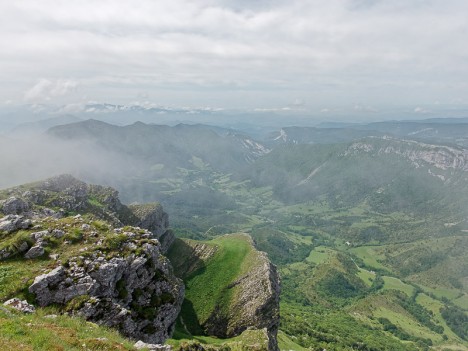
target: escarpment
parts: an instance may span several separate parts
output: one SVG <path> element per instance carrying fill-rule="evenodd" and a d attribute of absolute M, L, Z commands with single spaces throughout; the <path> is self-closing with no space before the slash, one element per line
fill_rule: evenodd
<path fill-rule="evenodd" d="M 11 287 L 8 293 L 0 292 L 5 301 L 14 297 L 26 300 L 38 309 L 49 305 L 60 313 L 81 317 L 92 322 L 119 330 L 122 335 L 149 343 L 159 344 L 170 338 L 178 321 L 178 331 L 189 335 L 208 335 L 224 338 L 239 336 L 245 349 L 277 350 L 277 336 L 279 321 L 279 296 L 280 290 L 278 274 L 265 253 L 257 251 L 250 236 L 243 234 L 224 235 L 209 242 L 200 242 L 177 239 L 169 228 L 168 216 L 158 203 L 126 206 L 120 202 L 117 191 L 111 188 L 87 184 L 67 175 L 0 191 L 0 261 L 19 263 L 8 277 Z"/>
<path fill-rule="evenodd" d="M 186 325 L 187 331 L 191 332 L 201 328 L 205 334 L 225 338 L 237 336 L 250 329 L 265 330 L 268 341 L 268 350 L 277 350 L 277 335 L 279 324 L 279 307 L 280 285 L 279 277 L 276 267 L 270 261 L 265 253 L 257 250 L 250 236 L 243 234 L 225 235 L 208 242 L 201 242 L 177 239 L 168 254 L 177 275 L 183 278 L 188 288 L 185 303 L 185 310 L 192 309 L 197 316 L 200 325 Z M 182 312 L 182 322 L 189 317 Z"/>
<path fill-rule="evenodd" d="M 184 283 L 173 274 L 170 262 L 163 254 L 165 249 L 159 240 L 163 236 L 168 243 L 172 234 L 168 228 L 168 216 L 158 204 L 127 207 L 120 202 L 117 191 L 111 188 L 89 185 L 70 176 L 64 175 L 36 183 L 0 191 L 0 209 L 4 215 L 0 220 L 0 260 L 10 259 L 25 260 L 24 264 L 30 266 L 32 276 L 20 278 L 27 281 L 23 291 L 27 291 L 35 304 L 42 307 L 52 305 L 57 306 L 62 312 L 83 317 L 87 320 L 118 329 L 123 335 L 153 343 L 162 343 L 172 335 L 184 296 Z"/>
<path fill-rule="evenodd" d="M 64 305 L 66 311 L 84 317 L 88 320 L 119 329 L 124 335 L 154 343 L 162 343 L 173 333 L 175 320 L 180 310 L 184 292 L 183 283 L 172 274 L 169 261 L 161 254 L 159 241 L 153 238 L 150 232 L 129 227 L 124 231 L 119 230 L 107 236 L 102 243 L 97 242 L 93 248 L 82 251 L 79 256 L 71 258 L 48 273 L 36 277 L 28 292 L 34 294 L 37 302 L 41 307 L 55 304 Z"/>

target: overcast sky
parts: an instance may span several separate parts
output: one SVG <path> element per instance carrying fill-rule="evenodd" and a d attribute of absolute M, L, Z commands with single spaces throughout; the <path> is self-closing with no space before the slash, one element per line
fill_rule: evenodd
<path fill-rule="evenodd" d="M 39 0 L 2 0 L 0 6 L 0 104 L 49 103 L 58 104 L 94 101 L 117 103 L 150 102 L 163 105 L 255 108 L 302 107 L 325 110 L 348 104 L 371 110 L 384 105 L 403 105 L 428 106 L 439 104 L 463 105 L 468 103 L 468 0 L 460 0 L 212 0 L 138 0 Z"/>

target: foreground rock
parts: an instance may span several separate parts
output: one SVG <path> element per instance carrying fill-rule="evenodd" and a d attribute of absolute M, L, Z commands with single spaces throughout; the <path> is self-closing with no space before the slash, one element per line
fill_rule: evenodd
<path fill-rule="evenodd" d="M 88 184 L 77 179 L 70 175 L 62 175 L 42 181 L 7 190 L 5 199 L 0 199 L 0 211 L 7 216 L 0 221 L 15 221 L 15 227 L 0 228 L 0 230 L 11 231 L 22 228 L 20 224 L 16 224 L 22 218 L 34 218 L 48 216 L 59 218 L 68 212 L 90 213 L 107 221 L 116 227 L 127 225 L 138 226 L 149 230 L 158 238 L 164 234 L 168 229 L 169 224 L 167 215 L 158 203 L 127 206 L 120 202 L 117 191 L 113 188 Z"/>
<path fill-rule="evenodd" d="M 14 298 L 5 302 L 4 305 L 15 309 L 21 312 L 26 313 L 31 313 L 35 312 L 35 307 L 27 302 L 28 301 L 17 299 L 19 298 Z"/>
<path fill-rule="evenodd" d="M 134 346 L 137 350 L 146 349 L 144 350 L 155 351 L 171 351 L 172 349 L 172 347 L 168 345 L 155 344 L 151 344 L 145 343 L 140 340 L 134 344 Z"/>
<path fill-rule="evenodd" d="M 173 332 L 183 299 L 184 289 L 182 281 L 174 276 L 169 261 L 161 254 L 159 241 L 148 231 L 138 231 L 114 235 L 112 243 L 118 240 L 118 245 L 109 250 L 105 246 L 69 260 L 65 266 L 61 265 L 46 274 L 36 277 L 33 284 L 29 287 L 29 292 L 35 294 L 37 303 L 41 306 L 56 304 L 64 306 L 66 311 L 83 317 L 96 323 L 118 329 L 124 335 L 153 343 L 163 343 Z"/>
<path fill-rule="evenodd" d="M 68 175 L 63 175 L 38 182 L 0 191 L 0 233 L 5 240 L 0 242 L 0 260 L 27 259 L 29 264 L 36 266 L 46 273 L 36 277 L 24 277 L 35 281 L 29 287 L 29 292 L 35 296 L 35 301 L 41 306 L 55 305 L 65 313 L 81 316 L 90 321 L 117 329 L 125 336 L 156 344 L 163 343 L 173 332 L 184 296 L 184 285 L 173 273 L 170 263 L 163 254 L 173 238 L 169 228 L 168 217 L 159 204 L 126 206 L 121 203 L 116 190 L 108 187 L 87 184 Z M 29 312 L 35 308 L 21 300 L 9 300 L 10 306 Z"/>

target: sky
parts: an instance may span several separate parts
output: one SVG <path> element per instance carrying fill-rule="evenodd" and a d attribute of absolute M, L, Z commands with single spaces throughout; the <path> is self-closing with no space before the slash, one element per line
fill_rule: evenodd
<path fill-rule="evenodd" d="M 414 112 L 425 112 L 433 106 L 468 106 L 468 0 L 458 0 L 175 0 L 168 1 L 146 0 L 18 0 L 12 1 L 2 0 L 0 6 L 0 105 L 43 104 L 79 104 L 93 101 L 123 104 L 155 104 L 159 105 L 270 110 L 289 108 L 326 112 L 346 106 L 365 111 L 377 111 L 384 106 L 414 106 Z"/>

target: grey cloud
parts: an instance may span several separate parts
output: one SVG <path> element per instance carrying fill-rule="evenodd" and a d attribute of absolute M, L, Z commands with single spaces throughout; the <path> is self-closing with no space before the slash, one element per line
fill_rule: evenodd
<path fill-rule="evenodd" d="M 42 102 L 51 100 L 52 98 L 66 95 L 71 92 L 77 90 L 78 82 L 71 80 L 60 79 L 55 81 L 51 81 L 47 79 L 40 79 L 36 84 L 25 92 L 24 99 L 28 102 Z"/>
<path fill-rule="evenodd" d="M 367 93 L 375 100 L 385 100 L 387 95 L 395 94 L 407 99 L 407 90 L 413 90 L 423 85 L 422 91 L 415 94 L 416 104 L 438 99 L 447 100 L 462 89 L 468 75 L 468 48 L 465 44 L 467 2 L 462 0 L 434 1 L 309 0 L 305 1 L 192 1 L 176 0 L 168 2 L 152 1 L 59 1 L 45 0 L 40 2 L 26 1 L 0 4 L 0 45 L 10 48 L 1 53 L 2 64 L 0 74 L 33 96 L 37 90 L 48 89 L 44 80 L 35 90 L 30 88 L 43 78 L 53 82 L 69 77 L 78 82 L 86 95 L 98 100 L 119 99 L 123 96 L 133 96 L 143 90 L 156 98 L 167 99 L 161 103 L 171 103 L 206 90 L 226 91 L 222 103 L 229 100 L 228 92 L 233 89 L 256 89 L 262 105 L 275 106 L 278 98 L 285 105 L 298 96 L 305 100 L 313 92 L 317 99 L 356 99 L 345 95 L 352 88 L 359 101 L 365 101 Z M 54 94 L 50 90 L 49 99 L 65 98 L 67 94 Z M 272 89 L 283 91 L 273 98 L 265 92 Z M 9 94 L 8 99 L 17 99 L 16 93 L 0 87 Z M 180 92 L 171 99 L 170 90 L 175 88 Z M 322 89 L 324 83 L 330 87 L 331 82 L 335 89 Z M 382 91 L 375 97 L 375 85 Z M 243 101 L 232 101 L 236 106 Z M 207 94 L 202 99 L 211 100 Z"/>

